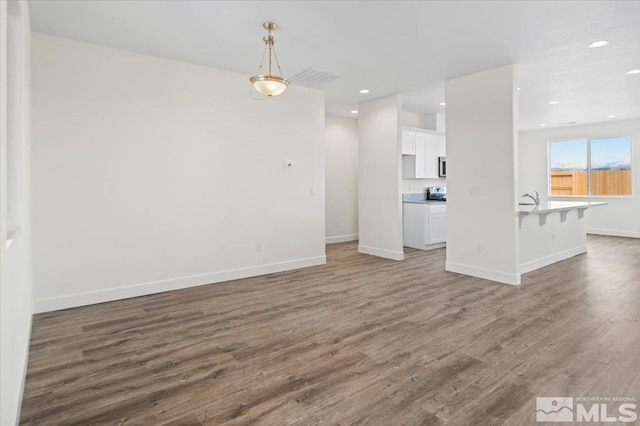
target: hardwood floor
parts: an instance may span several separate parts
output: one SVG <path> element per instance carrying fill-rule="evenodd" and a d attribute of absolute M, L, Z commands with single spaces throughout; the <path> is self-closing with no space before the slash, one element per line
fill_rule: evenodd
<path fill-rule="evenodd" d="M 535 396 L 640 396 L 640 240 L 595 236 L 589 237 L 589 253 L 525 275 L 519 288 L 444 272 L 444 249 L 426 252 L 407 249 L 404 263 L 358 254 L 354 242 L 327 246 L 328 265 L 38 315 L 34 317 L 29 364 L 22 408 L 21 424 L 201 425 L 218 424 L 342 424 L 413 425 L 535 424 Z"/>

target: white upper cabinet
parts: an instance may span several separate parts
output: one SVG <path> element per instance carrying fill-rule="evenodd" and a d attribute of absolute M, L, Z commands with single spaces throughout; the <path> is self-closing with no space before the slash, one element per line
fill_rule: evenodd
<path fill-rule="evenodd" d="M 438 157 L 446 155 L 445 146 L 445 136 L 424 130 L 416 129 L 402 129 L 402 148 L 403 178 L 408 179 L 438 179 L 439 175 L 438 171 L 439 167 Z"/>
<path fill-rule="evenodd" d="M 437 138 L 438 152 L 438 157 L 446 157 L 446 140 L 444 135 L 437 135 L 436 138 Z"/>
<path fill-rule="evenodd" d="M 425 172 L 424 177 L 427 178 L 438 179 L 438 143 L 436 135 L 429 134 L 427 137 L 427 147 L 425 159 Z"/>
<path fill-rule="evenodd" d="M 402 133 L 402 147 L 401 151 L 402 155 L 416 155 L 416 136 L 415 132 L 403 130 Z"/>
<path fill-rule="evenodd" d="M 428 150 L 429 148 L 427 135 L 419 133 L 416 133 L 416 139 L 415 174 L 416 178 L 425 176 L 426 178 L 427 172 L 427 164 L 425 159 L 428 155 Z"/>

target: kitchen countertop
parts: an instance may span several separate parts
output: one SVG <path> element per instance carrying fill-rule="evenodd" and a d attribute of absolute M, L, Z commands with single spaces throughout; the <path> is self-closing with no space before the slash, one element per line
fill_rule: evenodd
<path fill-rule="evenodd" d="M 420 193 L 416 194 L 403 194 L 403 203 L 426 204 L 433 204 L 446 205 L 446 201 L 432 200 L 425 200 L 425 193 Z"/>
<path fill-rule="evenodd" d="M 421 200 L 403 200 L 404 203 L 421 204 L 433 204 L 446 205 L 446 201 L 432 200 L 427 200 L 423 199 Z"/>

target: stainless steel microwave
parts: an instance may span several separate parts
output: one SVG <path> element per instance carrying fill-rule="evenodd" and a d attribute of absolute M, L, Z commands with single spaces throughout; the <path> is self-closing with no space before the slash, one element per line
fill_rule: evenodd
<path fill-rule="evenodd" d="M 446 177 L 446 157 L 438 157 L 439 163 L 439 176 L 442 177 Z"/>

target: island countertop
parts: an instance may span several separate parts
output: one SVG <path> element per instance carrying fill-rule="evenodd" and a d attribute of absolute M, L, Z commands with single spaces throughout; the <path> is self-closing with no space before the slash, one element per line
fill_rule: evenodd
<path fill-rule="evenodd" d="M 603 202 L 584 202 L 580 201 L 576 202 L 568 201 L 549 201 L 545 202 L 541 202 L 539 206 L 535 206 L 533 203 L 529 204 L 520 204 L 518 213 L 521 215 L 538 215 L 547 214 L 556 211 L 565 211 L 586 209 L 595 206 L 606 205 L 609 203 Z"/>

